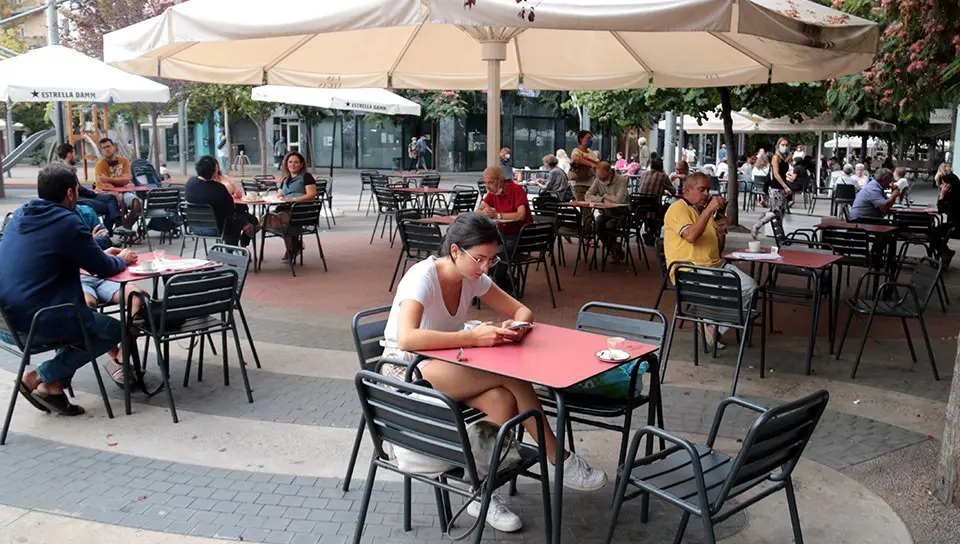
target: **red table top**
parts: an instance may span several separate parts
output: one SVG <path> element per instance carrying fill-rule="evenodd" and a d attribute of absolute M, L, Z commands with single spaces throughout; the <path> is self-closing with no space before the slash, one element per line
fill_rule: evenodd
<path fill-rule="evenodd" d="M 622 207 L 629 207 L 628 203 L 620 204 L 616 204 L 603 202 L 595 203 L 597 202 L 575 201 L 569 202 L 560 202 L 555 204 L 561 206 L 584 208 L 589 208 L 608 209 Z"/>
<path fill-rule="evenodd" d="M 132 192 L 149 191 L 154 189 L 158 189 L 161 187 L 154 185 L 145 185 L 139 186 L 131 184 L 121 187 L 113 186 L 102 188 L 108 192 L 115 192 L 119 193 Z"/>
<path fill-rule="evenodd" d="M 283 203 L 283 201 L 278 201 L 256 200 L 245 200 L 242 198 L 238 198 L 234 197 L 234 204 L 253 205 L 270 205 Z"/>
<path fill-rule="evenodd" d="M 780 259 L 758 260 L 744 260 L 744 262 L 755 262 L 768 263 L 776 265 L 790 266 L 813 269 L 821 269 L 831 265 L 842 258 L 843 256 L 824 251 L 801 250 L 784 248 L 782 247 L 779 251 Z M 724 255 L 723 258 L 729 260 L 739 260 L 731 253 Z M 761 253 L 769 253 L 771 248 L 761 248 Z M 746 249 L 736 250 L 746 252 Z"/>
<path fill-rule="evenodd" d="M 425 176 L 425 174 L 408 172 L 398 173 L 387 174 L 386 177 L 390 178 L 394 177 L 407 178 L 421 178 Z"/>
<path fill-rule="evenodd" d="M 435 188 L 427 187 L 412 187 L 408 188 L 404 187 L 400 187 L 396 188 L 391 188 L 391 190 L 397 192 L 401 192 L 423 194 L 457 193 L 452 189 Z"/>
<path fill-rule="evenodd" d="M 872 233 L 883 234 L 892 232 L 898 230 L 899 227 L 892 225 L 864 224 L 862 223 L 851 223 L 825 218 L 815 227 L 819 229 L 834 227 L 854 229 Z"/>
<path fill-rule="evenodd" d="M 215 268 L 221 265 L 210 261 L 207 265 L 191 269 L 183 270 L 171 270 L 159 271 L 149 274 L 133 274 L 128 268 L 116 275 L 105 279 L 122 284 L 128 282 L 182 273 Z M 138 263 L 140 263 L 154 259 L 154 252 L 138 253 Z M 172 261 L 186 259 L 177 255 L 166 254 L 163 259 Z M 81 274 L 92 275 L 84 269 L 80 269 Z"/>
<path fill-rule="evenodd" d="M 600 361 L 595 356 L 596 352 L 607 349 L 607 336 L 542 324 L 535 324 L 520 344 L 507 344 L 494 347 L 481 348 L 477 347 L 464 348 L 464 360 L 457 362 L 458 349 L 431 350 L 418 352 L 425 356 L 557 389 L 567 388 L 618 366 Z M 629 353 L 634 359 L 656 351 L 658 346 L 631 341 L 621 343 L 619 348 Z"/>

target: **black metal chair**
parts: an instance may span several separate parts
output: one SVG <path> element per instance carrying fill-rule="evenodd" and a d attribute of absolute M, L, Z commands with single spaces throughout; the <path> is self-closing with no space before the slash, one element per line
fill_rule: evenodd
<path fill-rule="evenodd" d="M 358 202 L 357 211 L 359 212 L 362 203 L 364 190 L 369 190 L 371 194 L 368 202 L 367 215 L 369 214 L 370 204 L 373 198 L 372 187 L 373 177 L 377 177 L 381 174 L 376 170 L 360 170 L 361 188 Z"/>
<path fill-rule="evenodd" d="M 836 289 L 837 301 L 839 296 L 844 266 L 847 270 L 847 283 L 850 283 L 851 267 L 857 267 L 872 270 L 876 264 L 871 254 L 870 237 L 864 230 L 841 227 L 826 226 L 821 228 L 819 238 L 820 242 L 831 247 L 835 254 L 843 256 L 837 263 L 838 275 L 836 282 Z"/>
<path fill-rule="evenodd" d="M 251 261 L 251 254 L 246 248 L 221 244 L 215 244 L 207 253 L 207 260 L 218 262 L 236 271 L 238 279 L 235 307 L 239 315 L 257 368 L 262 368 L 252 335 L 242 307 L 242 294 Z M 187 375 L 185 375 L 184 386 L 187 385 Z"/>
<path fill-rule="evenodd" d="M 862 291 L 866 279 L 891 278 L 887 273 L 873 271 L 868 272 L 858 281 L 854 297 L 848 301 L 850 312 L 836 355 L 838 361 L 854 315 L 866 316 L 867 320 L 863 338 L 850 377 L 855 378 L 874 317 L 886 317 L 899 318 L 902 324 L 913 363 L 918 362 L 906 319 L 916 319 L 919 323 L 935 380 L 940 379 L 925 323 L 923 315 L 930 299 L 938 284 L 941 270 L 940 262 L 925 256 L 917 263 L 908 282 L 902 283 L 887 281 L 877 287 L 872 298 L 868 298 L 866 291 Z"/>
<path fill-rule="evenodd" d="M 664 238 L 658 237 L 655 241 L 655 245 L 658 255 L 661 280 L 661 286 L 652 309 L 658 310 L 663 296 L 666 291 L 674 291 L 676 290 L 672 280 L 676 267 L 680 265 L 686 265 L 691 263 L 680 261 L 668 264 L 666 260 L 664 246 Z"/>
<path fill-rule="evenodd" d="M 515 290 L 514 295 L 518 299 L 523 297 L 527 283 L 529 269 L 531 265 L 543 266 L 553 309 L 557 307 L 550 275 L 550 265 L 553 264 L 558 290 L 560 289 L 559 276 L 555 258 L 551 252 L 556 234 L 555 224 L 551 222 L 534 222 L 523 226 L 518 234 L 515 245 L 506 262 Z"/>
<path fill-rule="evenodd" d="M 555 206 L 555 218 L 557 231 L 556 242 L 557 252 L 559 255 L 558 261 L 562 266 L 566 266 L 566 258 L 563 243 L 564 239 L 569 239 L 576 238 L 577 242 L 577 254 L 574 267 L 573 274 L 575 276 L 581 259 L 586 260 L 588 251 L 587 243 L 589 237 L 585 236 L 583 230 L 583 222 L 581 210 L 574 207 L 553 205 Z"/>
<path fill-rule="evenodd" d="M 856 186 L 847 184 L 837 184 L 833 191 L 833 198 L 831 204 L 831 215 L 836 216 L 841 206 L 845 204 L 852 205 L 855 199 L 857 190 Z"/>
<path fill-rule="evenodd" d="M 285 237 L 295 235 L 298 243 L 300 266 L 303 266 L 304 244 L 304 236 L 314 235 L 317 242 L 318 250 L 325 272 L 328 270 L 319 234 L 319 223 L 323 205 L 323 200 L 316 200 L 312 202 L 294 202 L 287 213 L 289 218 L 286 224 L 282 226 L 281 235 Z M 288 262 L 293 276 L 295 277 L 296 255 L 291 255 Z"/>
<path fill-rule="evenodd" d="M 744 304 L 739 276 L 734 271 L 721 268 L 702 267 L 683 264 L 673 268 L 676 300 L 671 328 L 661 362 L 662 372 L 661 381 L 665 375 L 672 343 L 678 324 L 684 321 L 694 322 L 694 364 L 699 365 L 699 349 L 701 326 L 712 326 L 733 328 L 740 332 L 739 347 L 730 395 L 735 395 L 745 349 L 752 335 L 753 326 L 759 321 L 761 329 L 760 377 L 764 378 L 766 333 L 765 312 L 759 311 L 763 306 L 758 303 L 762 289 L 758 286 L 752 297 Z M 713 354 L 716 358 L 716 340 L 720 331 L 714 337 Z"/>
<path fill-rule="evenodd" d="M 180 203 L 180 212 L 183 222 L 183 234 L 181 240 L 180 256 L 183 255 L 187 238 L 192 238 L 194 242 L 193 258 L 196 258 L 198 248 L 202 239 L 205 252 L 208 251 L 207 243 L 208 239 L 214 243 L 223 243 L 223 233 L 217 221 L 213 208 L 208 205 L 202 205 L 185 202 Z M 210 232 L 217 232 L 213 235 L 206 233 Z"/>
<path fill-rule="evenodd" d="M 477 189 L 478 189 L 480 198 L 484 197 L 487 191 L 486 189 L 486 185 L 482 177 L 478 177 L 476 181 Z"/>
<path fill-rule="evenodd" d="M 318 177 L 316 180 L 316 199 L 323 201 L 326 205 L 324 208 L 324 214 L 329 230 L 331 227 L 331 219 L 334 225 L 336 225 L 335 215 L 333 215 L 332 204 L 332 179 L 325 177 Z"/>
<path fill-rule="evenodd" d="M 477 202 L 481 194 L 476 189 L 470 188 L 462 189 L 455 186 L 456 193 L 453 194 L 448 211 L 448 215 L 454 215 L 471 212 L 475 210 L 477 206 Z"/>
<path fill-rule="evenodd" d="M 650 270 L 649 260 L 644 243 L 644 239 L 655 239 L 659 237 L 663 219 L 662 204 L 661 206 L 662 195 L 639 193 L 630 194 L 631 201 L 631 222 L 637 244 L 638 253 L 643 259 L 648 270 Z"/>
<path fill-rule="evenodd" d="M 377 210 L 377 215 L 369 243 L 371 244 L 379 226 L 381 231 L 380 236 L 382 238 L 389 225 L 389 237 L 392 247 L 394 239 L 394 217 L 396 213 L 401 207 L 397 194 L 388 185 L 373 184 L 373 194 L 376 200 Z"/>
<path fill-rule="evenodd" d="M 701 517 L 708 544 L 716 543 L 714 526 L 740 511 L 781 490 L 785 490 L 795 543 L 802 544 L 803 540 L 792 477 L 793 472 L 828 403 L 828 391 L 820 390 L 804 398 L 770 409 L 733 397 L 725 399 L 718 407 L 706 445 L 702 446 L 668 433 L 660 428 L 648 426 L 638 431 L 631 443 L 628 464 L 622 464 L 605 543 L 612 540 L 623 501 L 638 496 L 643 497 L 640 518 L 645 523 L 648 517 L 648 497 L 652 495 L 682 509 L 683 513 L 674 543 L 679 544 L 682 540 L 691 515 Z M 726 410 L 732 404 L 760 414 L 748 431 L 738 454 L 733 458 L 713 448 Z M 646 437 L 648 444 L 654 436 L 672 443 L 672 447 L 636 460 L 640 442 Z M 732 505 L 727 504 L 730 499 L 743 496 L 747 491 L 755 491 Z M 626 497 L 627 484 L 640 490 Z"/>
<path fill-rule="evenodd" d="M 476 489 L 480 503 L 479 524 L 473 535 L 474 543 L 481 542 L 487 512 L 493 492 L 518 476 L 524 476 L 540 481 L 545 520 L 546 540 L 551 541 L 552 531 L 546 450 L 542 437 L 535 444 L 524 443 L 518 445 L 521 461 L 516 466 L 500 468 L 500 454 L 509 436 L 525 421 L 534 419 L 539 437 L 543 436 L 544 423 L 542 414 L 535 410 L 529 410 L 510 419 L 500 427 L 492 453 L 488 478 L 480 478 L 466 430 L 467 423 L 456 401 L 433 389 L 389 378 L 370 371 L 362 371 L 357 374 L 355 381 L 365 421 L 374 444 L 374 455 L 371 459 L 353 540 L 355 544 L 360 543 L 378 470 L 384 469 L 404 476 L 404 530 L 411 530 L 410 505 L 410 482 L 414 480 L 433 487 L 441 526 L 446 528 L 452 516 L 449 494 L 454 493 L 471 500 Z M 384 450 L 384 442 L 451 464 L 454 468 L 435 478 L 401 471 Z M 538 466 L 540 476 L 530 471 L 533 466 Z"/>
<path fill-rule="evenodd" d="M 191 346 L 196 339 L 217 333 L 221 333 L 224 386 L 229 386 L 229 372 L 227 342 L 227 333 L 232 332 L 248 402 L 253 403 L 252 393 L 234 316 L 237 298 L 238 274 L 234 269 L 177 274 L 170 277 L 165 284 L 163 298 L 153 301 L 145 293 L 133 292 L 128 295 L 128 306 L 134 297 L 139 298 L 143 305 L 145 317 L 134 320 L 133 326 L 154 341 L 162 379 L 173 422 L 178 423 L 178 419 L 171 388 L 169 362 L 169 344 L 180 340 L 189 339 Z M 191 358 L 189 353 L 185 373 L 189 375 Z M 142 364 L 148 363 L 145 357 Z"/>
<path fill-rule="evenodd" d="M 104 385 L 96 359 L 96 354 L 93 353 L 83 320 L 80 308 L 73 304 L 62 304 L 43 308 L 34 314 L 24 341 L 23 335 L 15 330 L 2 302 L 0 302 L 0 332 L 11 337 L 15 344 L 9 344 L 0 340 L 0 349 L 20 358 L 20 362 L 14 384 L 0 437 L 0 446 L 5 445 L 14 410 L 25 371 L 33 356 L 52 351 L 63 349 L 73 349 L 87 354 L 95 375 L 108 418 L 112 419 L 114 415 Z M 35 336 L 38 320 L 48 315 L 62 313 L 65 320 L 76 319 L 76 324 L 81 332 L 81 338 L 62 342 L 43 344 L 36 342 Z"/>
<path fill-rule="evenodd" d="M 141 230 L 150 250 L 153 250 L 148 230 L 155 230 L 161 233 L 160 241 L 161 245 L 168 236 L 170 241 L 180 232 L 180 214 L 181 194 L 179 189 L 175 188 L 152 189 L 147 193 L 143 203 L 143 211 L 140 217 Z M 168 224 L 159 229 L 149 228 L 151 219 L 166 220 Z M 155 224 L 154 227 L 160 226 Z"/>
<path fill-rule="evenodd" d="M 896 261 L 898 266 L 894 269 L 894 280 L 896 280 L 904 264 L 913 263 L 915 259 L 908 259 L 907 254 L 910 246 L 921 246 L 925 251 L 927 256 L 934 259 L 940 259 L 940 248 L 938 236 L 941 221 L 939 215 L 922 212 L 896 211 L 893 216 L 893 223 L 898 226 L 897 237 L 901 244 Z M 942 275 L 938 280 L 937 291 L 939 302 L 944 313 L 950 302 Z"/>
<path fill-rule="evenodd" d="M 809 198 L 808 215 L 812 215 L 815 210 L 818 201 L 823 200 L 831 201 L 831 206 L 834 199 L 834 193 L 833 189 L 826 187 L 819 187 L 809 192 Z"/>
<path fill-rule="evenodd" d="M 405 273 L 410 262 L 418 262 L 432 256 L 439 256 L 443 238 L 439 224 L 417 222 L 417 218 L 401 219 L 400 214 L 414 212 L 419 216 L 419 210 L 402 210 L 397 212 L 397 227 L 401 245 L 400 254 L 388 289 L 390 293 L 395 282 Z"/>
<path fill-rule="evenodd" d="M 647 372 L 650 382 L 645 393 L 621 398 L 606 398 L 593 395 L 570 392 L 564 394 L 564 404 L 567 411 L 567 446 L 575 452 L 572 426 L 573 422 L 620 433 L 618 465 L 623 465 L 632 428 L 633 411 L 643 406 L 648 405 L 647 425 L 664 425 L 663 409 L 659 373 L 659 360 L 666 331 L 666 320 L 660 312 L 650 309 L 604 302 L 593 301 L 585 304 L 578 313 L 577 330 L 608 336 L 614 336 L 657 346 L 658 351 L 644 359 L 648 364 Z M 556 416 L 556 397 L 541 390 L 538 394 L 547 416 Z M 633 365 L 628 390 L 635 391 L 643 388 L 640 365 Z M 623 420 L 615 422 L 610 421 L 619 418 Z M 665 446 L 661 440 L 661 449 Z"/>
<path fill-rule="evenodd" d="M 445 195 L 441 193 L 430 195 L 424 195 L 425 204 L 427 209 L 434 210 L 439 210 L 444 214 L 449 208 L 449 204 Z M 441 181 L 441 174 L 434 172 L 426 172 L 420 182 L 420 187 L 438 189 Z"/>

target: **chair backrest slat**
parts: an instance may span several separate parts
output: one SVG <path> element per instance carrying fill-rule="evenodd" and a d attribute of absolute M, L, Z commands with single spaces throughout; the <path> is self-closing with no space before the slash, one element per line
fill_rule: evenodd
<path fill-rule="evenodd" d="M 289 216 L 288 226 L 318 226 L 323 206 L 323 200 L 313 200 L 315 201 L 296 202 L 291 206 L 288 212 Z"/>
<path fill-rule="evenodd" d="M 823 389 L 808 396 L 768 410 L 759 416 L 750 429 L 737 456 L 722 490 L 717 496 L 713 508 L 718 509 L 726 499 L 730 492 L 738 486 L 754 481 L 777 471 L 782 471 L 782 476 L 789 476 L 803 452 L 825 409 L 830 395 Z"/>
<path fill-rule="evenodd" d="M 249 250 L 245 248 L 223 244 L 212 245 L 207 253 L 207 259 L 211 261 L 218 262 L 233 269 L 237 274 L 238 278 L 237 293 L 238 300 L 241 295 L 251 260 Z"/>
<path fill-rule="evenodd" d="M 443 237 L 439 225 L 431 223 L 422 223 L 415 221 L 404 221 L 399 224 L 399 230 L 402 246 L 406 249 L 407 253 L 411 255 L 417 252 L 423 252 L 439 254 L 441 248 Z"/>
<path fill-rule="evenodd" d="M 652 309 L 595 301 L 586 303 L 579 311 L 577 319 L 577 330 L 608 336 L 618 336 L 630 340 L 655 345 L 658 349 L 657 354 L 661 354 L 666 331 L 666 320 L 662 313 Z M 650 371 L 653 380 L 658 379 L 659 373 L 653 367 Z"/>
<path fill-rule="evenodd" d="M 384 339 L 384 333 L 391 306 L 363 310 L 353 316 L 351 326 L 355 347 L 361 370 L 372 370 L 374 366 L 379 360 L 383 353 L 384 349 L 380 342 Z"/>
<path fill-rule="evenodd" d="M 161 307 L 167 321 L 174 320 L 182 320 L 207 316 L 232 311 L 236 297 L 238 274 L 233 270 L 220 270 L 213 272 L 198 272 L 178 274 L 171 277 L 166 283 Z"/>
<path fill-rule="evenodd" d="M 825 227 L 821 229 L 821 242 L 832 247 L 836 254 L 848 257 L 865 257 L 870 254 L 869 237 L 865 231 L 840 227 Z"/>
<path fill-rule="evenodd" d="M 469 482 L 479 484 L 473 457 L 466 434 L 466 426 L 459 408 L 455 401 L 432 389 L 400 381 L 367 371 L 362 371 L 357 374 L 355 381 L 366 423 L 374 443 L 375 453 L 381 459 L 387 458 L 383 448 L 383 441 L 438 459 L 465 470 Z"/>
<path fill-rule="evenodd" d="M 525 253 L 542 253 L 550 250 L 554 239 L 555 229 L 553 222 L 544 222 L 540 223 L 530 223 L 522 227 L 517 237 L 513 255 L 515 256 Z"/>
<path fill-rule="evenodd" d="M 178 212 L 181 199 L 181 195 L 179 189 L 175 188 L 162 188 L 152 190 L 147 192 L 144 203 L 144 210 L 164 210 L 174 212 Z"/>
<path fill-rule="evenodd" d="M 743 311 L 740 280 L 734 272 L 718 268 L 711 268 L 682 265 L 675 268 L 676 304 L 678 315 L 698 317 L 741 325 L 745 324 L 745 316 Z"/>
<path fill-rule="evenodd" d="M 458 190 L 453 196 L 450 207 L 450 213 L 453 214 L 468 213 L 474 211 L 478 199 L 480 194 L 477 190 L 471 188 L 466 190 Z"/>
<path fill-rule="evenodd" d="M 841 201 L 854 201 L 856 194 L 856 188 L 854 185 L 844 184 L 837 184 L 834 190 L 834 200 Z"/>
<path fill-rule="evenodd" d="M 205 228 L 203 229 L 211 228 L 219 230 L 220 226 L 217 221 L 216 216 L 212 207 L 208 205 L 203 205 L 187 202 L 183 202 L 180 206 L 181 214 L 183 218 L 184 227 L 189 235 L 195 235 L 194 229 Z"/>

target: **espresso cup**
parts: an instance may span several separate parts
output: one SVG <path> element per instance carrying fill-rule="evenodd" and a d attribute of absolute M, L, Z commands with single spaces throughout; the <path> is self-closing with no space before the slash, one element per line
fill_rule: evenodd
<path fill-rule="evenodd" d="M 750 252 L 758 252 L 760 251 L 761 243 L 758 241 L 752 241 L 748 242 L 748 248 Z"/>

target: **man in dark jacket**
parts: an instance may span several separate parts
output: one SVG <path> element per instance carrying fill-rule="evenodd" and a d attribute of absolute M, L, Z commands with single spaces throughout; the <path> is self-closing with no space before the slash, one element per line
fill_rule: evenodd
<path fill-rule="evenodd" d="M 219 168 L 217 161 L 211 156 L 203 156 L 196 163 L 197 176 L 191 177 L 187 182 L 184 189 L 184 196 L 186 201 L 191 204 L 210 206 L 213 210 L 218 226 L 217 232 L 198 232 L 201 234 L 213 236 L 222 234 L 224 241 L 228 244 L 246 246 L 254 232 L 257 221 L 253 216 L 245 211 L 245 206 L 238 210 L 233 198 L 227 188 L 219 182 L 215 181 Z"/>
<path fill-rule="evenodd" d="M 104 278 L 115 275 L 137 260 L 133 251 L 111 248 L 105 252 L 99 248 L 75 211 L 78 198 L 78 182 L 74 169 L 62 163 L 50 163 L 38 175 L 38 198 L 29 202 L 16 211 L 4 234 L 0 249 L 0 300 L 16 333 L 25 341 L 35 314 L 43 308 L 63 304 L 74 304 L 79 311 L 94 354 L 98 356 L 119 344 L 122 327 L 116 319 L 92 311 L 86 306 L 80 281 L 80 268 Z M 63 348 L 52 358 L 25 374 L 19 388 L 22 395 L 38 409 L 72 416 L 84 413 L 81 407 L 70 404 L 64 392 L 77 370 L 89 362 L 87 353 Z M 72 310 L 42 314 L 37 321 L 33 343 L 82 342 L 82 333 Z M 14 344 L 14 338 L 0 332 L 0 341 Z"/>

